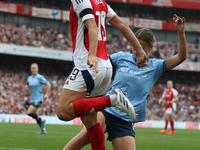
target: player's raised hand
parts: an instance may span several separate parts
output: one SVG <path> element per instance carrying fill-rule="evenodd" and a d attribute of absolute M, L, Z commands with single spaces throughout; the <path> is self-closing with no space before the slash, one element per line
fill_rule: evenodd
<path fill-rule="evenodd" d="M 92 67 L 92 70 L 98 73 L 98 60 L 97 62 L 96 56 L 90 55 L 88 55 L 87 64 L 88 64 L 91 69 Z"/>
<path fill-rule="evenodd" d="M 178 33 L 184 33 L 185 23 L 185 18 L 183 18 L 185 17 L 181 18 L 175 14 L 174 13 L 173 21 Z"/>
<path fill-rule="evenodd" d="M 147 65 L 147 56 L 144 50 L 140 50 L 142 51 L 136 51 L 136 60 L 138 68 L 145 67 L 143 66 Z"/>

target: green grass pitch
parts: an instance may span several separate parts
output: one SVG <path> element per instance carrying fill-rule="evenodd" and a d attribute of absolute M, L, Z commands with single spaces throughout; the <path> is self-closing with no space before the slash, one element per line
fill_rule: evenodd
<path fill-rule="evenodd" d="M 39 131 L 39 127 L 35 124 L 20 124 L 4 123 L 0 123 L 0 150 L 62 150 L 66 143 L 81 130 L 82 126 L 64 125 L 46 125 L 48 133 L 44 135 L 38 135 L 35 133 Z M 160 134 L 159 131 L 161 129 L 151 128 L 135 128 L 136 136 L 136 144 L 137 150 L 200 150 L 200 130 L 189 130 L 177 129 L 177 135 Z M 106 141 L 106 150 L 112 150 L 111 142 Z M 91 150 L 90 144 L 81 150 Z"/>

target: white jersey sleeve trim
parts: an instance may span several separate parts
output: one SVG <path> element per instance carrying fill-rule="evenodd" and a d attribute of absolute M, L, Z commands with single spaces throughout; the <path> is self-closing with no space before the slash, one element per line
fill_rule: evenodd
<path fill-rule="evenodd" d="M 108 10 L 106 22 L 107 20 L 107 22 L 111 20 L 116 14 L 111 7 L 107 4 Z"/>
<path fill-rule="evenodd" d="M 86 15 L 82 18 L 82 22 L 86 21 L 85 20 L 94 18 L 94 15 L 92 14 L 88 14 Z"/>

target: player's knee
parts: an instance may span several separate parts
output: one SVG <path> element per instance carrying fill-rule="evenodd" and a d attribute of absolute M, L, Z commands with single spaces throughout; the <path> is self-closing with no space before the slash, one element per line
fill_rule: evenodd
<path fill-rule="evenodd" d="M 57 117 L 61 120 L 64 121 L 69 121 L 68 115 L 67 115 L 63 109 L 58 107 L 56 110 Z"/>
<path fill-rule="evenodd" d="M 57 111 L 57 116 L 60 120 L 65 121 L 70 121 L 71 120 L 69 116 L 63 112 L 59 111 Z"/>
<path fill-rule="evenodd" d="M 97 124 L 98 123 L 97 116 L 96 114 L 89 114 L 91 115 L 83 116 L 82 115 L 81 119 L 83 123 L 86 127 L 87 128 L 89 128 Z"/>

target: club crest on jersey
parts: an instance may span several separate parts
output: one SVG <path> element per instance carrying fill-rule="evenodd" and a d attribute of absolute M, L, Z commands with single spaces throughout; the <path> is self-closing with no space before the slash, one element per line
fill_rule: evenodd
<path fill-rule="evenodd" d="M 143 69 L 147 70 L 151 69 L 149 67 L 144 67 Z"/>
<path fill-rule="evenodd" d="M 103 3 L 102 0 L 92 0 L 94 1 L 96 5 Z"/>

